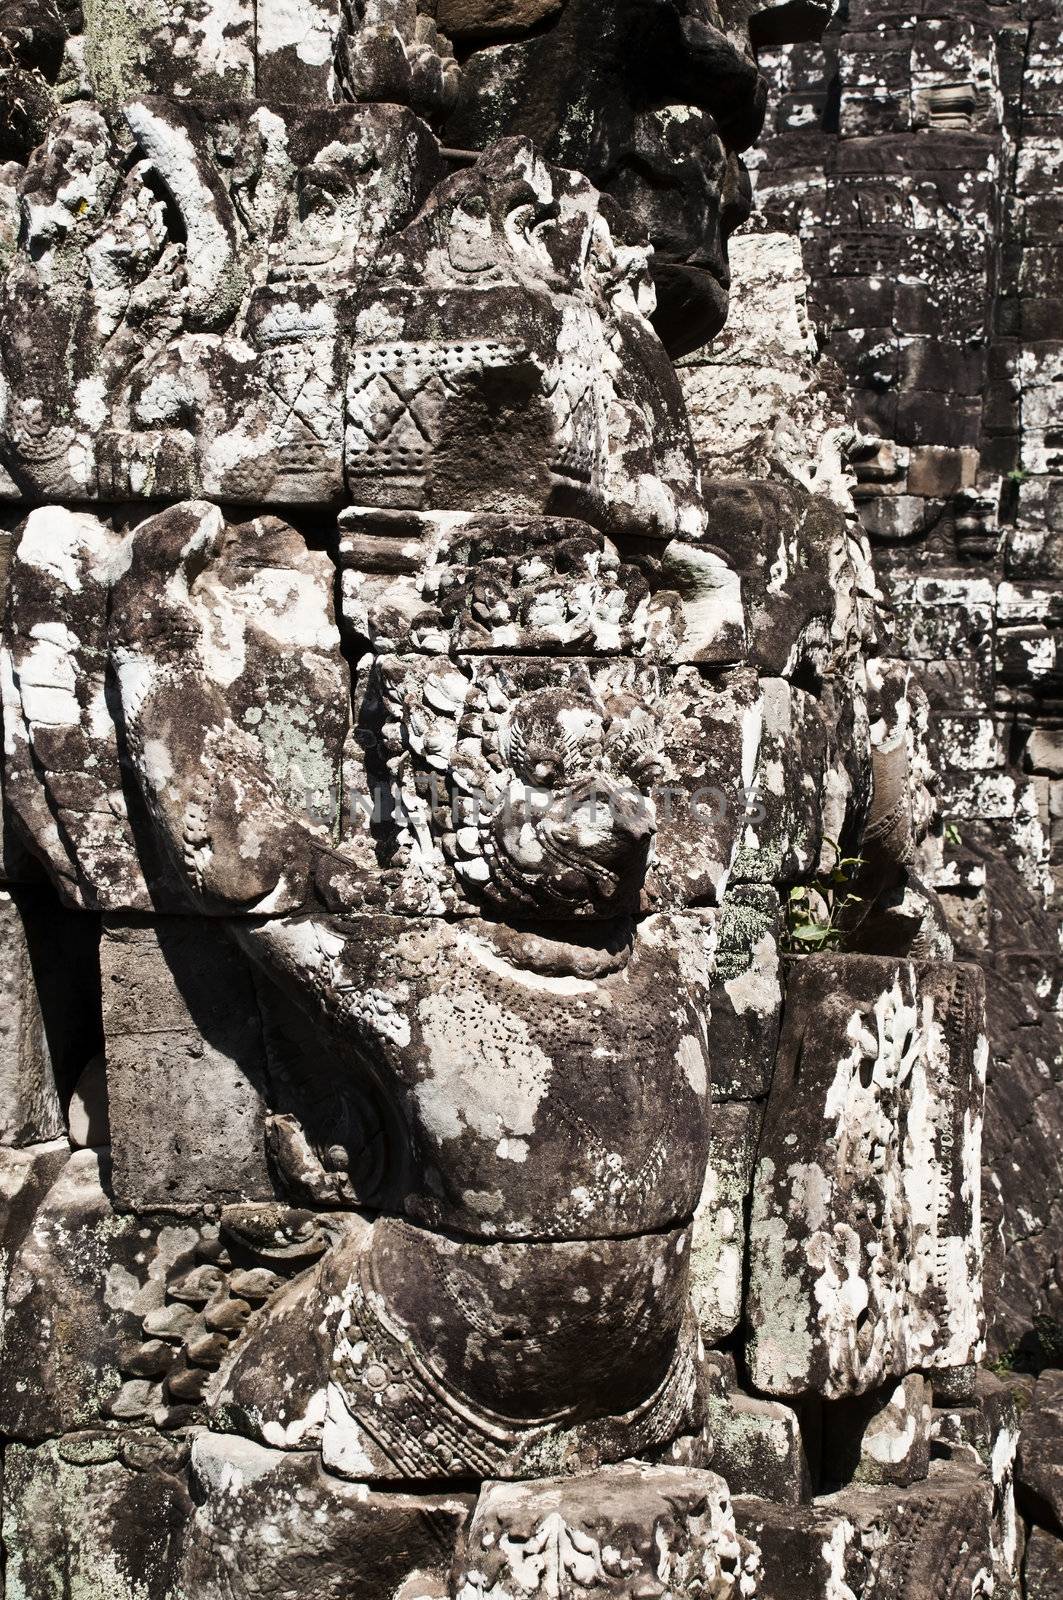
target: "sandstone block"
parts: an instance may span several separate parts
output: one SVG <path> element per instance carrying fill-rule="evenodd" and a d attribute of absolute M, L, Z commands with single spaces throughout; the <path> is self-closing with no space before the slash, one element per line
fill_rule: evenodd
<path fill-rule="evenodd" d="M 912 964 L 871 957 L 800 957 L 791 970 L 778 1062 L 765 1120 L 754 1187 L 748 1310 L 750 1372 L 757 1388 L 782 1397 L 815 1389 L 829 1399 L 864 1392 L 912 1369 L 963 1366 L 982 1350 L 981 1247 L 977 1223 L 985 1060 L 982 981 L 978 969 L 941 963 Z"/>
<path fill-rule="evenodd" d="M 245 958 L 217 923 L 175 917 L 146 927 L 108 923 L 101 951 L 110 1122 L 116 1199 L 120 1205 L 143 1209 L 268 1198 L 273 1192 L 265 1148 L 264 1054 L 255 991 Z"/>
<path fill-rule="evenodd" d="M 34 956 L 39 964 L 42 957 L 39 938 L 34 936 L 34 893 L 13 888 L 0 892 L 0 1145 L 31 1145 L 45 1142 L 64 1134 L 65 1124 L 56 1081 L 56 1069 L 35 976 Z"/>
<path fill-rule="evenodd" d="M 4 1293 L 4 1330 L 0 1372 L 3 1376 L 0 1423 L 8 1437 L 29 1441 L 96 1424 L 122 1387 L 124 1348 L 143 1339 L 143 1319 L 163 1308 L 166 1271 L 197 1244 L 199 1227 L 172 1219 L 146 1219 L 115 1214 L 105 1162 L 98 1150 L 73 1152 L 28 1217 L 23 1210 L 16 1236 L 7 1245 L 9 1263 Z"/>
<path fill-rule="evenodd" d="M 796 1506 L 811 1498 L 812 1479 L 797 1412 L 782 1403 L 748 1396 L 732 1384 L 713 1382 L 707 1404 L 707 1424 L 712 1442 L 711 1466 L 723 1476 L 733 1495 L 753 1495 L 780 1504 Z"/>
<path fill-rule="evenodd" d="M 456 1600 L 524 1600 L 525 1595 L 570 1599 L 582 1594 L 636 1597 L 661 1582 L 677 1595 L 698 1585 L 721 1600 L 734 1600 L 751 1591 L 759 1567 L 756 1546 L 736 1534 L 726 1483 L 715 1474 L 631 1463 L 575 1478 L 484 1486 L 473 1515 L 455 1587 Z"/>
<path fill-rule="evenodd" d="M 1063 1600 L 1063 1539 L 1043 1528 L 1035 1527 L 1030 1530 L 1027 1540 L 1023 1569 L 1024 1594 L 1027 1600 Z"/>
<path fill-rule="evenodd" d="M 7 1583 L 28 1600 L 63 1600 L 69 1596 L 106 1596 L 108 1600 L 173 1600 L 186 1521 L 193 1509 L 181 1471 L 188 1447 L 150 1433 L 117 1435 L 86 1431 L 70 1434 L 32 1449 L 14 1443 L 5 1452 L 3 1529 Z"/>
<path fill-rule="evenodd" d="M 735 1497 L 735 1518 L 740 1531 L 760 1546 L 764 1571 L 757 1593 L 761 1600 L 825 1600 L 848 1591 L 856 1600 L 870 1600 L 879 1595 L 915 1600 L 922 1595 L 945 1594 L 952 1600 L 972 1600 L 986 1581 L 993 1582 L 993 1559 L 988 1537 L 992 1492 L 987 1473 L 936 1463 L 927 1482 L 911 1488 L 852 1489 L 820 1499 L 807 1507 L 779 1507 L 751 1496 Z"/>
<path fill-rule="evenodd" d="M 379 1493 L 323 1472 L 316 1453 L 270 1449 L 233 1435 L 201 1433 L 192 1446 L 191 1479 L 197 1504 L 187 1532 L 180 1573 L 181 1592 L 200 1600 L 225 1600 L 244 1589 L 266 1600 L 304 1600 L 309 1588 L 324 1600 L 381 1600 L 385 1596 L 423 1596 L 439 1600 L 447 1594 L 446 1579 L 462 1530 L 472 1510 L 472 1497 L 464 1494 Z"/>
<path fill-rule="evenodd" d="M 1039 1377 L 1029 1404 L 1022 1415 L 1016 1478 L 1017 1495 L 1020 1508 L 1025 1516 L 1057 1533 L 1063 1532 L 1063 1373 L 1048 1369 Z"/>
<path fill-rule="evenodd" d="M 900 1382 L 854 1398 L 829 1403 L 823 1410 L 822 1443 L 824 1483 L 835 1489 L 853 1483 L 907 1487 L 927 1478 L 930 1458 L 932 1413 L 930 1384 L 920 1374 L 910 1374 Z"/>
<path fill-rule="evenodd" d="M 737 1327 L 741 1314 L 747 1238 L 746 1210 L 751 1188 L 763 1108 L 755 1102 L 714 1103 L 711 1113 L 711 1140 L 708 1164 L 701 1200 L 695 1214 L 691 1244 L 691 1293 L 700 1331 L 707 1345 L 724 1339 Z"/>
<path fill-rule="evenodd" d="M 740 884 L 731 887 L 720 909 L 715 966 L 711 989 L 708 1031 L 713 1101 L 750 1100 L 765 1096 L 770 1088 L 782 1011 L 782 963 L 779 946 L 782 930 L 778 891 L 768 885 Z"/>

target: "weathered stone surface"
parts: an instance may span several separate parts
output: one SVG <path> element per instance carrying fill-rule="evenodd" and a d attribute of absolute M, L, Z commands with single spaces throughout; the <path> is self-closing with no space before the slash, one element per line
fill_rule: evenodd
<path fill-rule="evenodd" d="M 1024 794 L 1023 765 L 1037 769 L 1058 717 L 1058 622 L 1052 597 L 1059 579 L 1058 367 L 1060 171 L 1052 149 L 1059 135 L 1061 56 L 1057 20 L 1033 4 L 1009 11 L 1006 24 L 980 2 L 957 9 L 931 4 L 907 11 L 855 5 L 830 31 L 823 50 L 780 50 L 759 60 L 776 91 L 774 118 L 758 164 L 757 190 L 771 219 L 783 214 L 802 242 L 815 340 L 843 372 L 860 426 L 876 435 L 874 452 L 855 462 L 861 513 L 899 624 L 896 654 L 918 663 L 932 703 L 938 798 L 946 833 L 978 841 L 981 893 L 951 896 L 964 958 L 980 961 L 997 980 L 989 984 L 990 1066 L 984 1155 L 996 1256 L 986 1279 L 990 1345 L 997 1354 L 1038 1344 L 1036 1326 L 1061 1318 L 1053 1254 L 1054 1130 L 1061 1120 L 1053 1006 L 1041 996 L 1058 988 L 1058 879 L 1060 834 L 1046 796 L 1032 804 Z M 992 1194 L 1008 1173 L 1006 1206 Z"/>
<path fill-rule="evenodd" d="M 829 1398 L 864 1392 L 909 1369 L 964 1365 L 981 1352 L 982 1329 L 978 1192 L 984 1059 L 981 980 L 976 970 L 935 963 L 915 965 L 861 957 L 804 957 L 792 971 L 778 1065 L 766 1116 L 754 1189 L 748 1315 L 750 1372 L 758 1388 L 777 1395 L 796 1395 L 813 1388 Z"/>
<path fill-rule="evenodd" d="M 699 1329 L 706 1344 L 724 1339 L 735 1330 L 741 1317 L 747 1242 L 747 1216 L 764 1106 L 755 1102 L 715 1102 L 711 1114 L 711 1143 L 703 1190 L 694 1217 L 691 1244 L 691 1295 Z"/>
<path fill-rule="evenodd" d="M 767 885 L 740 884 L 731 886 L 720 908 L 714 976 L 710 993 L 709 1046 L 713 1063 L 713 1100 L 752 1099 L 765 1096 L 770 1089 L 782 1012 L 782 959 L 779 947 L 784 932 L 777 891 Z"/>
<path fill-rule="evenodd" d="M 404 1210 L 417 1222 L 480 1238 L 597 1238 L 686 1225 L 699 1201 L 712 1128 L 708 1108 L 711 1076 L 704 1021 L 714 938 L 712 913 L 646 918 L 631 937 L 594 932 L 554 938 L 472 918 L 452 923 L 430 918 L 286 919 L 233 926 L 255 960 L 313 1007 L 338 1062 L 368 1060 L 388 1096 L 402 1106 L 403 1126 L 391 1126 L 388 1166 L 405 1180 Z M 673 996 L 666 1011 L 659 1003 L 663 992 Z"/>
<path fill-rule="evenodd" d="M 954 1410 L 934 1410 L 931 1428 L 931 1456 L 980 1463 L 989 1471 L 994 1493 L 994 1518 L 990 1532 L 998 1571 L 1011 1577 L 1017 1573 L 1022 1553 L 1022 1540 L 1016 1502 L 1016 1464 L 1021 1408 L 1027 1405 L 1034 1380 L 1013 1374 L 1005 1381 L 986 1371 L 973 1372 L 972 1393 L 965 1398 L 973 1403 L 966 1405 L 958 1396 Z"/>
<path fill-rule="evenodd" d="M 144 93 L 172 95 L 178 98 L 246 98 L 254 93 L 255 55 L 255 8 L 250 0 L 227 0 L 206 11 L 193 0 L 180 0 L 163 16 L 143 0 L 120 6 L 104 0 L 89 0 L 83 9 L 83 58 L 94 96 L 107 105 L 118 105 Z"/>
<path fill-rule="evenodd" d="M 664 1592 L 713 1594 L 724 1600 L 755 1593 L 760 1553 L 753 1544 L 736 1533 L 726 1484 L 716 1474 L 630 1463 L 575 1479 L 548 1479 L 524 1485 L 491 1484 L 482 1491 L 469 1528 L 454 1591 L 459 1600 L 516 1600 L 523 1595 L 573 1597 L 580 1593 L 632 1596 L 647 1593 L 647 1586 L 668 1585 Z"/>
<path fill-rule="evenodd" d="M 510 33 L 521 33 L 551 17 L 560 10 L 563 0 L 442 0 L 438 12 L 440 25 L 455 37 L 484 35 L 491 38 Z"/>
<path fill-rule="evenodd" d="M 218 747 L 200 753 L 209 774 L 211 757 L 234 762 L 242 745 L 250 745 L 283 803 L 338 827 L 334 809 L 348 719 L 346 667 L 329 649 L 333 644 L 330 563 L 276 518 L 262 518 L 233 537 L 216 508 L 200 504 L 144 522 L 132 547 L 128 536 L 99 518 L 54 507 L 31 513 L 16 549 L 4 653 L 5 793 L 26 835 L 67 901 L 112 910 L 187 910 L 174 873 L 221 846 L 220 833 L 203 834 L 212 796 L 197 774 L 198 791 L 183 794 L 182 827 L 172 855 L 147 841 L 143 804 L 130 782 L 138 723 L 136 714 L 147 698 L 164 715 L 186 724 L 197 701 L 224 699 L 225 724 L 217 732 Z M 144 577 L 143 567 L 187 541 L 195 531 L 217 557 L 193 588 L 205 636 L 195 676 L 159 654 L 160 639 L 176 631 L 183 612 L 174 600 L 130 621 L 123 615 L 122 594 Z M 107 676 L 116 669 L 127 689 L 119 728 Z M 120 577 L 111 654 L 108 661 L 107 624 L 110 586 Z M 246 538 L 256 553 L 251 562 L 240 551 Z"/>
<path fill-rule="evenodd" d="M 584 172 L 644 223 L 662 259 L 654 272 L 658 295 L 657 328 L 674 353 L 700 345 L 718 331 L 726 313 L 726 239 L 748 211 L 748 181 L 736 153 L 755 137 L 763 112 L 762 88 L 739 17 L 726 34 L 715 11 L 699 2 L 688 17 L 669 9 L 653 27 L 636 9 L 620 6 L 604 11 L 586 0 L 571 0 L 527 38 L 474 53 L 465 63 L 462 101 L 444 125 L 447 143 L 483 148 L 508 135 L 534 135 L 549 159 L 562 160 Z M 647 79 L 669 84 L 664 105 L 655 108 L 644 92 Z M 588 101 L 609 107 L 608 115 L 582 116 L 577 108 Z M 667 198 L 660 185 L 665 177 L 672 192 Z"/>
<path fill-rule="evenodd" d="M 300 4 L 292 5 L 283 0 L 258 0 L 256 7 L 255 91 L 267 102 L 303 102 L 321 104 L 335 97 L 338 47 L 344 23 L 344 8 L 339 0 L 300 0 Z"/>
<path fill-rule="evenodd" d="M 202 1600 L 226 1600 L 235 1590 L 274 1600 L 301 1600 L 308 1588 L 330 1600 L 378 1600 L 382 1595 L 442 1597 L 461 1531 L 472 1510 L 472 1496 L 377 1493 L 324 1472 L 317 1457 L 304 1451 L 271 1450 L 231 1434 L 200 1434 L 191 1445 L 191 1485 L 197 1505 L 186 1536 L 179 1590 Z"/>
<path fill-rule="evenodd" d="M 760 1546 L 764 1574 L 756 1592 L 766 1600 L 822 1600 L 848 1592 L 859 1600 L 884 1600 L 889 1596 L 941 1595 L 949 1600 L 971 1600 L 993 1590 L 995 1575 L 988 1534 L 993 1491 L 987 1474 L 954 1465 L 935 1464 L 928 1482 L 909 1489 L 852 1489 L 822 1498 L 809 1507 L 777 1507 L 748 1495 L 735 1498 L 735 1519 L 740 1532 Z"/>
<path fill-rule="evenodd" d="M 1035 1527 L 1030 1530 L 1027 1540 L 1023 1569 L 1024 1594 L 1027 1600 L 1058 1600 L 1063 1593 L 1063 1540 L 1043 1528 Z"/>
<path fill-rule="evenodd" d="M 734 865 L 734 881 L 783 885 L 812 875 L 823 862 L 831 862 L 838 853 L 838 841 L 848 833 L 864 807 L 869 736 L 866 709 L 859 697 L 836 697 L 829 691 L 818 697 L 779 678 L 760 679 L 762 724 L 752 783 L 755 809 L 742 834 Z"/>
<path fill-rule="evenodd" d="M 275 1192 L 266 1161 L 265 1058 L 254 985 L 246 962 L 219 924 L 173 917 L 146 927 L 107 923 L 101 948 L 109 1116 L 115 1199 L 119 1205 L 140 1210 L 268 1198 Z"/>
<path fill-rule="evenodd" d="M 930 1384 L 920 1374 L 910 1374 L 899 1383 L 826 1406 L 822 1423 L 822 1473 L 825 1482 L 835 1488 L 853 1483 L 907 1487 L 927 1478 L 931 1451 L 932 1413 Z"/>
<path fill-rule="evenodd" d="M 1028 1404 L 1022 1414 L 1016 1477 L 1017 1494 L 1020 1508 L 1024 1516 L 1058 1533 L 1063 1529 L 1063 1373 L 1049 1369 L 1039 1377 Z"/>
<path fill-rule="evenodd" d="M 280 501 L 332 504 L 343 494 L 343 348 L 338 327 L 340 303 L 383 245 L 414 213 L 442 168 L 431 133 L 411 113 L 397 106 L 272 110 L 264 105 L 129 99 L 112 134 L 97 108 L 81 103 L 65 114 L 33 157 L 20 186 L 26 227 L 0 312 L 0 360 L 7 380 L 3 460 L 18 484 L 38 497 L 114 500 L 209 493 L 237 503 Z M 35 339 L 27 335 L 22 308 L 52 284 Z M 139 155 L 128 168 L 122 153 L 132 139 Z M 161 184 L 169 202 L 160 202 L 150 181 Z"/>
<path fill-rule="evenodd" d="M 860 1459 L 855 1476 L 857 1481 L 870 1484 L 896 1484 L 907 1486 L 926 1477 L 929 1465 L 931 1412 L 929 1383 L 923 1377 L 912 1374 L 886 1395 L 884 1403 L 866 1423 L 861 1441 Z"/>
<path fill-rule="evenodd" d="M 753 1397 L 738 1389 L 732 1359 L 716 1352 L 708 1357 L 709 1375 L 706 1422 L 711 1445 L 711 1466 L 723 1477 L 734 1495 L 754 1494 L 778 1504 L 796 1505 L 808 1500 L 812 1491 L 812 1476 L 797 1412 L 782 1403 Z"/>
<path fill-rule="evenodd" d="M 0 991 L 4 995 L 0 1025 L 0 1145 L 31 1145 L 45 1142 L 64 1134 L 65 1127 L 46 1026 L 34 974 L 33 952 L 25 914 L 33 915 L 33 897 L 20 890 L 0 891 Z"/>
<path fill-rule="evenodd" d="M 106 606 L 110 578 L 123 559 L 124 538 L 94 516 L 54 507 L 31 512 L 18 538 L 13 556 L 5 626 L 2 687 L 5 740 L 4 795 L 30 848 L 45 865 L 65 901 L 76 906 L 150 906 L 152 894 L 172 887 L 154 849 L 141 866 L 125 795 L 115 733 L 106 704 Z"/>
<path fill-rule="evenodd" d="M 745 622 L 738 574 L 710 543 L 685 537 L 668 542 L 657 557 L 632 549 L 633 560 L 621 560 L 614 543 L 590 523 L 571 517 L 520 517 L 464 511 L 439 513 L 350 507 L 339 514 L 344 621 L 352 634 L 379 654 L 416 652 L 458 655 L 636 655 L 659 661 L 732 664 L 745 654 Z"/>
<path fill-rule="evenodd" d="M 800 484 L 718 477 L 704 495 L 710 537 L 741 573 L 749 616 L 750 654 L 764 675 L 792 678 L 801 672 L 833 677 L 851 661 L 858 645 L 862 620 L 860 613 L 862 564 L 842 511 L 823 492 L 811 493 Z"/>
<path fill-rule="evenodd" d="M 1040 57 L 1008 19 L 880 20 L 853 0 L 852 83 L 785 106 L 813 166 L 836 112 L 843 154 L 818 180 L 812 299 L 796 241 L 762 221 L 738 239 L 735 323 L 706 355 L 729 296 L 728 240 L 750 203 L 740 152 L 756 137 L 781 41 L 814 36 L 826 6 L 729 0 L 263 0 L 210 5 L 0 3 L 1 142 L 0 559 L 13 554 L 1 669 L 7 813 L 65 904 L 35 987 L 53 1073 L 19 1072 L 12 1138 L 69 1137 L 6 1147 L 0 1426 L 15 1479 L 3 1535 L 10 1588 L 70 1600 L 294 1600 L 315 1592 L 404 1600 L 812 1594 L 818 1599 L 1005 1591 L 1015 1567 L 1012 1400 L 980 1379 L 979 993 L 953 953 L 937 891 L 971 940 L 991 921 L 975 864 L 949 858 L 939 814 L 1024 830 L 1015 871 L 1039 895 L 1060 797 L 1039 743 L 1019 778 L 1020 738 L 1059 691 L 1046 484 L 1057 468 L 1054 353 L 1001 355 L 976 300 L 1001 263 L 972 219 L 1010 169 L 1033 203 L 1055 180 L 1037 142 L 1009 169 L 993 119 Z M 882 389 L 863 422 L 887 416 L 897 444 L 856 441 L 810 319 L 828 306 L 845 357 Z M 940 528 L 962 560 L 997 561 L 993 540 L 1008 515 L 1025 518 L 1013 568 L 910 575 L 910 552 Z M 722 1470 L 757 1499 L 774 1566 L 736 1532 Z M 1030 324 L 1049 327 L 1057 271 L 1046 213 Z M 888 566 L 885 609 L 852 493 L 855 448 L 860 502 Z M 1040 502 L 986 477 L 1033 473 Z M 1032 1242 L 1051 1201 L 1021 1222 Z"/>
<path fill-rule="evenodd" d="M 117 1215 L 110 1194 L 104 1157 L 96 1150 L 75 1151 L 57 1173 L 50 1160 L 26 1174 L 40 1198 L 31 1210 L 24 1199 L 15 1202 L 6 1248 L 8 1263 L 4 1287 L 1 1425 L 6 1436 L 30 1442 L 99 1423 L 122 1388 L 123 1346 L 142 1337 L 143 1317 L 163 1308 L 166 1274 L 173 1264 L 196 1246 L 200 1227 L 185 1220 Z M 46 1187 L 39 1184 L 42 1171 L 52 1179 Z M 56 1147 L 43 1146 L 42 1157 Z"/>
<path fill-rule="evenodd" d="M 608 206 L 584 177 L 542 161 L 530 141 L 504 138 L 469 168 L 441 181 L 378 273 L 368 278 L 353 302 L 355 338 L 346 377 L 345 467 L 353 502 L 376 507 L 581 515 L 611 533 L 698 537 L 703 525 L 693 448 L 675 372 L 645 319 L 652 304 L 643 239 L 626 214 Z M 372 326 L 402 330 L 402 337 L 368 338 Z M 540 226 L 556 215 L 557 228 Z"/>
<path fill-rule="evenodd" d="M 545 1468 L 573 1470 L 649 1450 L 699 1426 L 698 1339 L 686 1302 L 690 1234 L 685 1230 L 630 1239 L 544 1244 L 468 1244 L 393 1221 L 381 1220 L 352 1234 L 278 1297 L 261 1320 L 252 1318 L 211 1386 L 210 1407 L 225 1425 L 269 1444 L 320 1441 L 325 1466 L 344 1477 L 386 1480 L 534 1476 Z M 422 1307 L 443 1288 L 448 1315 L 424 1320 Z M 623 1360 L 618 1360 L 617 1329 L 622 1329 Z"/>
<path fill-rule="evenodd" d="M 91 1059 L 78 1077 L 68 1106 L 67 1119 L 67 1135 L 72 1148 L 103 1148 L 111 1145 L 105 1056 L 101 1053 Z"/>
<path fill-rule="evenodd" d="M 33 1448 L 11 1443 L 5 1451 L 3 1527 L 7 1584 L 28 1600 L 60 1600 L 67 1596 L 107 1596 L 109 1600 L 171 1600 L 176 1592 L 185 1524 L 193 1509 L 183 1478 L 188 1445 L 153 1433 L 117 1435 L 83 1430 Z"/>

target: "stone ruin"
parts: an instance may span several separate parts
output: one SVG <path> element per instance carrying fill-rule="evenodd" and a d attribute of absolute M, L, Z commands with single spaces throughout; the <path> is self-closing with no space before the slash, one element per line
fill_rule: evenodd
<path fill-rule="evenodd" d="M 1055 462 L 1050 221 L 1063 39 L 1036 3 L 911 11 L 748 0 L 1 0 L 0 415 L 3 742 L 0 1381 L 4 1600 L 1001 1600 L 1063 1596 L 1060 1071 L 1050 1060 L 1057 975 L 1048 848 L 1057 811 Z"/>

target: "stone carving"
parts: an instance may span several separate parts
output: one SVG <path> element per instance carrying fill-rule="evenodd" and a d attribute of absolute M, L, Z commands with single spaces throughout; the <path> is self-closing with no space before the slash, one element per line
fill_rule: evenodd
<path fill-rule="evenodd" d="M 468 1532 L 464 1562 L 456 1591 L 457 1600 L 515 1600 L 527 1594 L 568 1600 L 584 1593 L 608 1595 L 699 1595 L 724 1600 L 756 1594 L 759 1560 L 755 1547 L 737 1533 L 725 1485 L 715 1474 L 621 1465 L 580 1479 L 493 1486 L 482 1494 Z"/>
<path fill-rule="evenodd" d="M 0 319 L 0 359 L 5 380 L 4 464 L 21 488 L 37 497 L 114 500 L 206 494 L 246 504 L 281 500 L 333 504 L 343 495 L 341 304 L 387 240 L 409 220 L 443 168 L 434 139 L 417 117 L 395 106 L 277 110 L 248 101 L 233 108 L 146 98 L 126 104 L 114 133 L 98 109 L 78 104 L 55 124 L 27 167 L 18 191 L 23 228 Z M 30 334 L 25 307 L 43 303 L 44 315 Z"/>
<path fill-rule="evenodd" d="M 980 1033 L 981 987 L 976 969 L 936 963 L 916 965 L 853 956 L 805 958 L 789 991 L 787 1019 L 762 1138 L 751 1229 L 750 1370 L 759 1389 L 792 1396 L 813 1389 L 831 1398 L 863 1392 L 914 1368 L 962 1367 L 982 1354 L 979 1134 L 987 1047 Z"/>
<path fill-rule="evenodd" d="M 27 24 L 0 10 L 0 37 L 14 40 L 7 97 L 36 86 L 5 170 L 0 345 L 3 793 L 17 1076 L 0 1074 L 3 1541 L 10 1579 L 36 1600 L 193 1600 L 510 1600 L 602 1594 L 644 1600 L 754 1600 L 798 1582 L 821 1599 L 932 1592 L 906 1517 L 950 1548 L 950 1590 L 971 1600 L 1014 1574 L 1014 1415 L 973 1376 L 983 1348 L 979 1159 L 985 1055 L 977 977 L 957 963 L 922 862 L 939 801 L 926 701 L 884 623 L 843 457 L 847 432 L 817 365 L 792 248 L 736 251 L 752 268 L 731 339 L 680 373 L 672 362 L 720 331 L 728 298 L 727 240 L 750 207 L 741 154 L 758 135 L 766 95 L 756 50 L 822 26 L 824 7 L 679 0 L 288 0 L 172 6 L 163 20 L 94 0 Z M 66 991 L 38 977 L 46 903 L 74 968 Z M 758 294 L 775 310 L 768 350 L 756 349 Z M 744 420 L 735 395 L 765 389 Z"/>

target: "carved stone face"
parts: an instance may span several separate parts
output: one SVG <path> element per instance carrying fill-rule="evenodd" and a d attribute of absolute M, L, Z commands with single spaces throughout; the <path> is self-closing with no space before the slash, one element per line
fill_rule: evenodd
<path fill-rule="evenodd" d="M 510 133 L 533 137 L 549 159 L 580 170 L 637 216 L 656 248 L 657 328 L 673 355 L 704 343 L 723 326 L 727 303 L 726 238 L 749 213 L 749 185 L 738 153 L 756 138 L 763 117 L 764 91 L 744 24 L 730 28 L 710 0 L 565 0 L 560 5 L 506 6 L 443 1 L 439 19 L 467 49 L 460 106 L 444 123 L 445 142 L 480 148 Z"/>
<path fill-rule="evenodd" d="M 620 707 L 613 715 L 590 695 L 547 689 L 530 693 L 517 702 L 499 733 L 499 753 L 506 762 L 500 799 L 477 829 L 477 855 L 490 873 L 488 898 L 512 910 L 571 917 L 573 909 L 603 915 L 636 908 L 654 829 L 652 804 L 637 783 L 647 785 L 655 764 L 648 734 Z"/>

